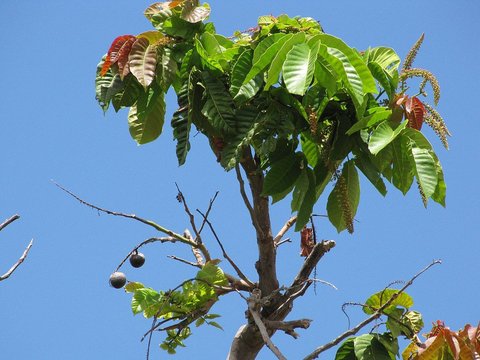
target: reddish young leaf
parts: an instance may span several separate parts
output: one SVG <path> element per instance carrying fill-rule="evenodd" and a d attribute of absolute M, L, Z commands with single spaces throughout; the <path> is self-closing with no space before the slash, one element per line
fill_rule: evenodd
<path fill-rule="evenodd" d="M 405 108 L 406 114 L 408 121 L 408 127 L 413 128 L 420 131 L 423 124 L 424 118 L 426 111 L 425 107 L 421 101 L 416 97 L 411 97 L 406 100 L 405 104 Z"/>
<path fill-rule="evenodd" d="M 129 69 L 129 65 L 128 63 L 129 59 L 129 55 L 131 51 L 133 45 L 137 38 L 136 37 L 132 37 L 128 39 L 118 51 L 117 60 L 120 76 L 122 80 L 130 72 Z"/>
<path fill-rule="evenodd" d="M 131 35 L 123 35 L 115 38 L 110 47 L 107 53 L 106 59 L 100 73 L 101 77 L 105 75 L 111 66 L 117 62 L 121 53 L 126 51 L 128 48 L 127 57 L 133 43 L 131 39 L 135 39 L 135 36 Z M 123 49 L 126 44 L 127 49 Z"/>
<path fill-rule="evenodd" d="M 301 250 L 300 255 L 303 257 L 307 257 L 311 252 L 314 246 L 313 231 L 313 229 L 311 228 L 304 227 L 301 231 Z"/>

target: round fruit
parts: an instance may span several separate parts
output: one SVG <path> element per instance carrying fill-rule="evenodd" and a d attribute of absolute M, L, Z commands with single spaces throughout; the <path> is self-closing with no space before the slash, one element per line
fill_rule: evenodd
<path fill-rule="evenodd" d="M 136 268 L 142 267 L 145 262 L 145 258 L 144 254 L 137 252 L 136 252 L 131 255 L 129 260 L 131 265 Z"/>
<path fill-rule="evenodd" d="M 109 281 L 111 286 L 117 289 L 119 289 L 123 287 L 126 283 L 126 277 L 124 273 L 120 272 L 113 272 L 115 273 L 111 274 Z"/>

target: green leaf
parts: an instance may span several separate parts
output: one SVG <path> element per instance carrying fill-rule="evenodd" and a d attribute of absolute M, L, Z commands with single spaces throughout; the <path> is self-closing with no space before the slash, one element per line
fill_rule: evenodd
<path fill-rule="evenodd" d="M 320 153 L 319 148 L 316 142 L 313 141 L 310 134 L 308 133 L 304 133 L 301 137 L 301 143 L 302 151 L 304 154 L 307 160 L 308 164 L 314 168 L 317 164 L 320 159 Z"/>
<path fill-rule="evenodd" d="M 262 194 L 265 195 L 271 195 L 281 193 L 292 186 L 301 174 L 301 165 L 302 159 L 301 154 L 297 153 L 295 154 L 291 154 L 272 164 L 271 169 L 266 173 Z"/>
<path fill-rule="evenodd" d="M 402 318 L 403 314 L 404 316 L 405 311 L 404 309 L 398 308 L 393 308 L 388 310 L 388 317 L 386 322 L 386 326 L 387 328 L 391 333 L 393 337 L 398 337 L 403 333 L 407 333 L 405 332 L 409 330 L 403 325 Z"/>
<path fill-rule="evenodd" d="M 298 210 L 297 219 L 295 227 L 295 231 L 299 231 L 307 224 L 310 219 L 313 209 L 317 199 L 316 194 L 316 185 L 315 176 L 313 172 L 310 168 L 307 167 L 303 170 L 306 171 L 308 182 L 308 187 L 303 186 L 306 184 L 298 184 L 300 194 L 296 196 L 302 199 L 295 199 L 295 191 L 294 193 L 294 197 L 292 200 L 292 211 L 294 207 L 293 201 L 296 202 L 295 206 Z"/>
<path fill-rule="evenodd" d="M 415 171 L 415 175 L 422 190 L 426 198 L 430 198 L 435 192 L 438 180 L 437 175 L 436 165 L 434 160 L 429 151 L 429 150 L 417 148 L 412 146 L 412 157 L 414 161 Z"/>
<path fill-rule="evenodd" d="M 347 339 L 339 348 L 335 356 L 335 360 L 357 360 L 355 353 L 354 345 L 355 337 L 354 337 Z"/>
<path fill-rule="evenodd" d="M 173 129 L 173 137 L 177 140 L 176 153 L 179 165 L 183 165 L 185 162 L 187 154 L 190 149 L 189 137 L 191 126 L 191 118 L 189 115 L 190 110 L 189 105 L 188 94 L 190 90 L 190 82 L 186 81 L 179 92 L 178 97 L 179 109 L 174 113 L 171 121 L 171 125 Z"/>
<path fill-rule="evenodd" d="M 436 202 L 440 204 L 444 207 L 446 206 L 445 200 L 446 196 L 446 184 L 444 180 L 444 176 L 442 168 L 437 159 L 436 166 L 437 164 L 437 175 L 438 179 L 436 188 L 434 194 L 432 195 L 432 199 Z"/>
<path fill-rule="evenodd" d="M 317 58 L 317 61 L 315 65 L 314 75 L 316 80 L 318 84 L 327 89 L 328 95 L 331 97 L 336 93 L 337 89 L 337 76 L 335 72 L 326 60 L 322 58 Z"/>
<path fill-rule="evenodd" d="M 106 57 L 105 55 L 97 66 L 96 77 L 95 81 L 96 95 L 96 99 L 101 107 L 105 113 L 108 109 L 110 102 L 114 95 L 121 91 L 124 86 L 118 74 L 113 74 L 112 69 L 109 69 L 102 77 L 100 74 Z"/>
<path fill-rule="evenodd" d="M 242 154 L 242 147 L 249 144 L 250 141 L 253 136 L 255 126 L 258 122 L 262 115 L 258 108 L 254 106 L 247 106 L 237 110 L 235 114 L 236 122 L 236 133 L 233 138 L 229 140 L 222 152 L 221 157 L 221 164 L 226 170 L 230 170 L 236 165 Z"/>
<path fill-rule="evenodd" d="M 276 55 L 283 45 L 291 36 L 281 33 L 277 33 L 267 37 L 258 44 L 254 51 L 254 55 L 252 61 L 253 65 L 242 83 L 245 84 L 262 72 L 269 66 Z"/>
<path fill-rule="evenodd" d="M 213 326 L 221 330 L 224 330 L 222 326 L 216 322 L 215 321 L 211 321 L 207 323 L 209 324 L 207 325 Z"/>
<path fill-rule="evenodd" d="M 202 317 L 198 318 L 195 322 L 195 326 L 198 327 L 204 324 L 205 323 L 205 319 Z"/>
<path fill-rule="evenodd" d="M 128 74 L 123 81 L 123 90 L 113 96 L 112 103 L 116 112 L 125 107 L 130 107 L 135 104 L 135 103 L 143 92 L 144 92 L 143 88 L 132 74 Z"/>
<path fill-rule="evenodd" d="M 129 54 L 129 65 L 130 71 L 137 79 L 140 84 L 146 89 L 152 82 L 155 76 L 156 64 L 157 64 L 156 45 L 152 45 L 147 38 L 138 38 L 132 46 L 132 48 Z"/>
<path fill-rule="evenodd" d="M 213 128 L 221 133 L 230 133 L 235 129 L 236 125 L 234 113 L 234 106 L 233 101 L 230 95 L 227 91 L 223 83 L 206 72 L 202 72 L 201 76 L 205 87 L 206 100 L 202 110 L 202 114 L 209 119 Z"/>
<path fill-rule="evenodd" d="M 265 86 L 265 90 L 268 90 L 273 84 L 277 83 L 280 74 L 282 70 L 283 65 L 287 57 L 287 55 L 294 45 L 304 43 L 305 41 L 305 33 L 300 32 L 295 34 L 288 34 L 289 38 L 285 41 L 281 48 L 275 56 L 272 61 L 267 73 L 267 80 Z"/>
<path fill-rule="evenodd" d="M 136 104 L 131 107 L 128 115 L 129 129 L 132 138 L 139 144 L 144 144 L 153 141 L 161 134 L 164 122 L 165 110 L 164 94 L 162 91 L 149 89 L 148 93 L 141 96 L 138 100 Z"/>
<path fill-rule="evenodd" d="M 380 193 L 384 196 L 388 193 L 384 182 L 382 178 L 380 173 L 376 167 L 368 157 L 363 154 L 355 157 L 355 164 Z"/>
<path fill-rule="evenodd" d="M 124 288 L 125 292 L 129 293 L 133 293 L 137 290 L 145 287 L 142 283 L 138 282 L 129 282 Z"/>
<path fill-rule="evenodd" d="M 354 164 L 354 160 L 348 160 L 343 166 L 342 174 L 328 198 L 327 205 L 327 213 L 330 221 L 336 228 L 338 232 L 342 231 L 349 228 L 349 231 L 354 230 L 348 227 L 352 224 L 358 207 L 360 195 L 360 188 L 358 174 Z"/>
<path fill-rule="evenodd" d="M 307 44 L 302 43 L 293 46 L 286 56 L 283 66 L 283 77 L 286 87 L 291 94 L 304 95 L 311 83 L 314 75 L 315 63 L 318 53 L 318 46 L 312 50 Z"/>
<path fill-rule="evenodd" d="M 253 51 L 249 49 L 245 51 L 239 56 L 232 69 L 231 80 L 230 93 L 234 99 L 243 102 L 248 100 L 253 97 L 257 93 L 260 88 L 260 86 L 263 81 L 262 76 L 258 75 L 253 78 L 248 82 L 244 83 L 244 79 L 251 68 L 252 63 Z"/>
<path fill-rule="evenodd" d="M 390 76 L 379 64 L 375 62 L 368 63 L 368 67 L 372 74 L 379 83 L 383 88 L 387 94 L 389 99 L 392 100 L 395 93 L 396 88 L 394 85 L 394 80 Z"/>
<path fill-rule="evenodd" d="M 207 262 L 197 274 L 195 279 L 204 280 L 207 284 L 212 285 L 224 286 L 228 284 L 228 281 L 225 276 L 222 270 L 218 266 L 211 262 Z"/>
<path fill-rule="evenodd" d="M 162 88 L 165 93 L 174 81 L 177 73 L 178 67 L 177 63 L 174 58 L 171 49 L 164 47 L 159 56 L 160 56 L 158 69 L 159 73 L 157 77 L 157 81 Z"/>
<path fill-rule="evenodd" d="M 204 45 L 201 40 L 197 37 L 195 39 L 195 48 L 197 52 L 200 57 L 201 62 L 205 70 L 210 70 L 213 72 L 222 73 L 225 71 L 224 70 L 220 63 L 208 53 L 204 46 Z"/>
<path fill-rule="evenodd" d="M 392 359 L 387 350 L 377 339 L 374 335 L 369 334 L 365 334 L 355 338 L 354 343 L 355 354 L 358 360 L 392 360 Z"/>
<path fill-rule="evenodd" d="M 400 63 L 400 58 L 393 49 L 386 47 L 377 47 L 375 48 L 369 49 L 368 54 L 367 63 L 376 63 L 391 76 L 396 72 Z"/>
<path fill-rule="evenodd" d="M 161 294 L 150 288 L 140 288 L 135 291 L 133 296 L 131 305 L 133 313 L 137 314 L 144 311 L 144 316 L 147 318 L 154 316 L 158 311 L 160 307 L 163 302 L 161 301 L 162 297 Z"/>
<path fill-rule="evenodd" d="M 375 155 L 379 152 L 394 140 L 401 132 L 407 125 L 407 120 L 398 125 L 389 121 L 384 121 L 374 130 L 370 138 L 368 147 L 371 153 Z"/>
<path fill-rule="evenodd" d="M 347 132 L 347 135 L 351 135 L 354 133 L 363 129 L 369 128 L 377 124 L 382 121 L 387 119 L 391 116 L 392 112 L 391 110 L 385 107 L 376 107 L 368 110 L 369 115 L 364 117 L 361 121 L 357 121 Z"/>
<path fill-rule="evenodd" d="M 399 189 L 405 195 L 409 190 L 413 182 L 414 176 L 414 166 L 411 151 L 411 145 L 409 141 L 405 137 L 401 136 L 396 139 L 391 145 L 392 152 L 393 156 L 392 161 L 393 165 L 392 174 L 392 181 L 393 185 Z"/>
<path fill-rule="evenodd" d="M 399 290 L 395 289 L 390 289 L 388 288 L 375 294 L 369 297 L 365 303 L 368 306 L 363 308 L 363 311 L 367 314 L 372 314 L 381 307 L 393 297 L 397 296 L 385 310 L 388 313 L 388 309 L 392 309 L 398 306 L 405 307 L 403 308 L 407 309 L 413 306 L 413 301 L 412 297 L 405 292 L 398 294 Z"/>

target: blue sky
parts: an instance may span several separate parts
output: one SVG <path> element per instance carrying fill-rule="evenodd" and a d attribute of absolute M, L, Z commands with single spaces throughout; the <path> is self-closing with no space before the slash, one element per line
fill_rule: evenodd
<path fill-rule="evenodd" d="M 138 341 L 151 323 L 130 313 L 129 296 L 108 286 L 108 276 L 134 245 L 156 234 L 151 229 L 134 222 L 99 214 L 70 198 L 51 183 L 52 178 L 85 199 L 109 209 L 136 213 L 181 233 L 189 222 L 177 201 L 174 182 L 179 183 L 191 207 L 204 209 L 217 189 L 220 193 L 211 218 L 230 255 L 251 278 L 255 278 L 256 243 L 232 173 L 226 173 L 218 166 L 205 141 L 196 136 L 185 167 L 177 167 L 172 132 L 167 125 L 160 140 L 138 148 L 128 133 L 126 112 L 102 114 L 94 99 L 95 66 L 116 35 L 137 34 L 151 28 L 142 14 L 150 1 L 7 1 L 0 2 L 1 58 L 2 80 L 0 84 L 1 114 L 0 148 L 1 160 L 0 195 L 0 221 L 18 212 L 22 218 L 0 233 L 0 273 L 5 271 L 15 262 L 32 237 L 35 243 L 27 260 L 9 280 L 0 283 L 0 351 L 4 359 L 144 359 L 146 346 Z M 337 241 L 337 247 L 320 262 L 316 276 L 337 285 L 338 291 L 321 285 L 298 302 L 291 318 L 314 318 L 311 328 L 296 341 L 279 333 L 273 339 L 288 359 L 300 358 L 347 329 L 348 323 L 340 308 L 344 302 L 362 301 L 392 281 L 407 279 L 434 259 L 441 258 L 444 262 L 421 277 L 409 291 L 416 301 L 414 309 L 423 312 L 426 325 L 440 318 L 455 329 L 480 320 L 478 305 L 479 285 L 477 266 L 480 247 L 478 232 L 480 200 L 478 193 L 478 135 L 480 131 L 477 107 L 480 3 L 473 1 L 405 1 L 401 3 L 380 1 L 229 1 L 211 0 L 213 20 L 219 33 L 228 34 L 254 26 L 259 15 L 284 13 L 315 17 L 327 31 L 360 49 L 378 45 L 392 46 L 403 57 L 423 31 L 427 37 L 415 65 L 434 71 L 440 82 L 443 94 L 438 108 L 453 134 L 448 153 L 430 131 L 426 130 L 443 164 L 448 188 L 446 210 L 432 202 L 426 211 L 415 191 L 405 197 L 391 187 L 385 200 L 364 180 L 355 235 L 338 234 L 326 220 L 317 220 L 318 236 Z M 224 331 L 213 328 L 196 328 L 185 349 L 181 349 L 177 358 L 225 359 L 232 336 L 244 321 L 244 302 L 238 295 L 229 295 L 216 305 Z M 191 269 L 167 259 L 166 255 L 191 256 L 188 252 L 170 245 L 145 247 L 147 262 L 142 269 L 125 268 L 128 278 L 165 290 L 192 276 Z M 294 242 L 280 247 L 278 260 L 281 283 L 288 284 L 301 264 L 297 234 L 291 233 Z M 290 215 L 288 202 L 272 208 L 273 229 L 279 229 Z M 359 309 L 349 308 L 352 324 L 364 318 Z M 156 338 L 152 358 L 168 358 L 157 346 L 161 338 Z M 167 100 L 169 115 L 175 110 L 176 101 L 172 95 Z M 273 354 L 264 349 L 258 359 L 273 359 Z M 325 213 L 325 199 L 317 204 L 316 213 Z M 212 238 L 207 238 L 208 246 L 221 257 Z M 325 360 L 335 357 L 333 351 L 324 355 Z"/>

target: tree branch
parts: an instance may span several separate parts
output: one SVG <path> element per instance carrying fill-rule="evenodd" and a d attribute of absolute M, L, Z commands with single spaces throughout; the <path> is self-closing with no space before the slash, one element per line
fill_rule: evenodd
<path fill-rule="evenodd" d="M 253 225 L 257 232 L 257 233 L 261 233 L 262 232 L 261 228 L 258 223 L 257 219 L 255 215 L 254 210 L 247 195 L 245 191 L 245 187 L 244 183 L 238 163 L 235 167 L 238 182 L 239 182 L 241 196 L 249 212 L 251 219 Z"/>
<path fill-rule="evenodd" d="M 387 301 L 379 308 L 368 318 L 361 322 L 353 328 L 345 332 L 330 342 L 317 348 L 310 354 L 305 357 L 304 360 L 309 360 L 316 359 L 319 354 L 339 344 L 343 340 L 350 336 L 355 334 L 364 327 L 384 314 L 384 310 L 390 306 L 394 300 L 410 286 L 411 286 L 416 279 L 417 278 L 433 266 L 441 263 L 441 260 L 435 260 L 414 276 L 396 293 Z"/>
<path fill-rule="evenodd" d="M 179 234 L 172 231 L 150 220 L 145 219 L 138 216 L 134 214 L 127 214 L 113 211 L 99 207 L 88 202 L 82 199 L 78 196 L 52 180 L 53 183 L 59 188 L 74 198 L 82 204 L 87 206 L 95 210 L 114 216 L 122 217 L 132 219 L 140 222 L 152 227 L 158 231 L 166 234 L 176 239 L 180 242 L 200 249 L 200 250 L 207 260 L 211 258 L 207 249 L 203 244 L 192 241 Z"/>
<path fill-rule="evenodd" d="M 291 217 L 285 224 L 275 237 L 273 241 L 274 241 L 275 246 L 278 247 L 279 246 L 282 239 L 286 232 L 296 223 L 297 218 L 296 214 L 295 216 Z"/>
<path fill-rule="evenodd" d="M 286 360 L 285 356 L 281 353 L 279 349 L 274 345 L 269 336 L 267 330 L 257 309 L 260 307 L 259 302 L 261 301 L 260 296 L 261 290 L 257 289 L 253 291 L 251 296 L 247 299 L 248 307 L 250 313 L 254 321 L 257 326 L 264 341 L 267 346 L 275 355 L 278 359 L 282 360 Z"/>
<path fill-rule="evenodd" d="M 253 288 L 255 286 L 253 282 L 248 279 L 241 270 L 236 264 L 230 257 L 225 250 L 225 249 L 211 223 L 207 218 L 201 211 L 197 209 L 197 213 L 198 212 L 202 215 L 205 222 L 206 222 L 215 238 L 222 251 L 223 256 L 230 264 L 234 269 L 239 277 L 243 280 L 250 286 Z"/>
<path fill-rule="evenodd" d="M 0 277 L 0 281 L 2 281 L 6 279 L 11 276 L 14 271 L 21 265 L 26 258 L 33 244 L 33 239 L 32 239 L 25 250 L 24 251 L 22 255 L 17 261 L 6 273 L 1 276 Z"/>
<path fill-rule="evenodd" d="M 33 239 L 32 239 L 26 248 L 21 256 L 13 266 L 4 274 L 0 276 L 0 282 L 10 277 L 13 273 L 23 262 L 26 258 L 33 244 Z M 17 213 L 6 220 L 1 224 L 0 225 L 0 231 L 1 231 L 9 225 L 21 217 Z"/>
<path fill-rule="evenodd" d="M 1 224 L 0 225 L 0 231 L 1 231 L 6 227 L 21 217 L 17 214 L 15 214 L 6 220 Z"/>
<path fill-rule="evenodd" d="M 299 337 L 299 334 L 294 331 L 297 328 L 307 329 L 311 324 L 312 320 L 308 319 L 304 319 L 289 321 L 277 321 L 265 319 L 263 321 L 266 327 L 273 330 L 280 330 L 293 337 L 296 339 Z"/>

